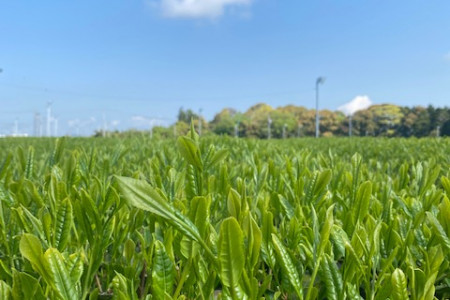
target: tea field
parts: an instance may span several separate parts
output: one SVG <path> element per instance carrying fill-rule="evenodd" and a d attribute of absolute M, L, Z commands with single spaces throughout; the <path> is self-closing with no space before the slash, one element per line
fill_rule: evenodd
<path fill-rule="evenodd" d="M 194 132 L 178 139 L 120 138 L 8 138 L 0 139 L 0 299 L 132 299 L 450 299 L 450 139 L 408 139 L 354 138 L 258 140 L 212 137 L 199 138 Z"/>

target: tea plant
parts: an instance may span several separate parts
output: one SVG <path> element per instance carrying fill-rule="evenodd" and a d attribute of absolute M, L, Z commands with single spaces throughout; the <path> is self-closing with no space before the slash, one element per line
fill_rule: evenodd
<path fill-rule="evenodd" d="M 450 155 L 450 139 L 302 139 L 279 141 L 263 141 L 227 138 L 207 138 L 202 141 L 193 130 L 177 140 L 129 139 L 0 139 L 0 299 L 322 299 L 445 299 L 450 297 Z"/>

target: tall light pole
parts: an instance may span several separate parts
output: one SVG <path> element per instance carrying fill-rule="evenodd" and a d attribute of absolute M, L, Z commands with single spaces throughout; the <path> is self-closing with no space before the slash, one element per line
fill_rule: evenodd
<path fill-rule="evenodd" d="M 324 83 L 325 79 L 324 77 L 318 77 L 316 81 L 316 124 L 315 137 L 318 138 L 319 136 L 319 124 L 320 120 L 319 115 L 319 85 Z"/>

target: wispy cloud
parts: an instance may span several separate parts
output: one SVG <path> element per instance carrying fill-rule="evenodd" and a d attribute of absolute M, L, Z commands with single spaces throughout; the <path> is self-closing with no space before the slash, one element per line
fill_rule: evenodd
<path fill-rule="evenodd" d="M 152 2 L 152 5 L 156 5 L 161 11 L 164 16 L 170 18 L 207 18 L 212 19 L 217 18 L 223 15 L 227 8 L 248 6 L 252 4 L 253 0 L 159 0 Z"/>
<path fill-rule="evenodd" d="M 132 116 L 131 121 L 136 124 L 134 125 L 145 126 L 153 127 L 156 126 L 163 126 L 167 125 L 167 122 L 165 120 L 157 118 L 151 118 L 143 116 L 137 115 L 134 116 Z"/>
<path fill-rule="evenodd" d="M 347 115 L 351 115 L 360 110 L 362 110 L 368 108 L 371 104 L 372 106 L 372 102 L 368 96 L 356 96 L 354 99 L 343 105 L 339 107 L 338 106 L 338 110 L 343 112 L 343 113 Z"/>

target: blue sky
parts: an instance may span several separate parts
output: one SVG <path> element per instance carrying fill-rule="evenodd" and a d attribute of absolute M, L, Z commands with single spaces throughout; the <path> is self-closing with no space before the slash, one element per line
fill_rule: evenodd
<path fill-rule="evenodd" d="M 450 106 L 450 1 L 399 1 L 321 0 L 314 1 L 248 0 L 128 0 L 30 1 L 0 0 L 0 87 L 0 135 L 9 133 L 18 119 L 20 132 L 33 133 L 33 113 L 45 114 L 46 102 L 52 101 L 53 116 L 58 119 L 59 134 L 75 134 L 77 125 L 82 135 L 101 127 L 105 118 L 110 128 L 146 128 L 151 122 L 166 124 L 173 122 L 180 107 L 202 110 L 208 120 L 223 107 L 231 107 L 244 111 L 253 104 L 263 102 L 276 106 L 294 104 L 314 108 L 314 83 L 318 75 L 328 78 L 321 88 L 321 108 L 336 109 L 359 95 L 367 95 L 373 103 L 392 103 L 400 105 Z"/>

